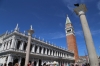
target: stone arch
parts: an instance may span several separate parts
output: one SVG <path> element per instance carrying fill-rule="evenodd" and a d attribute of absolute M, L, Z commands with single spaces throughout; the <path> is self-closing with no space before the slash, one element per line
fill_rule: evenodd
<path fill-rule="evenodd" d="M 18 64 L 18 58 L 16 58 L 13 60 L 13 64 L 14 66 L 17 62 Z"/>
<path fill-rule="evenodd" d="M 21 66 L 24 66 L 25 64 L 25 58 L 22 58 L 21 61 Z"/>

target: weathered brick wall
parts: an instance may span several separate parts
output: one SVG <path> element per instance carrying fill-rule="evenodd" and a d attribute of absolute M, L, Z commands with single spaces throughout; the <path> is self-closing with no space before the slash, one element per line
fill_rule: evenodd
<path fill-rule="evenodd" d="M 67 38 L 67 42 L 68 50 L 74 51 L 75 62 L 76 61 L 79 59 L 77 46 L 76 41 L 76 39 L 74 35 L 72 34 L 73 35 L 68 35 Z"/>

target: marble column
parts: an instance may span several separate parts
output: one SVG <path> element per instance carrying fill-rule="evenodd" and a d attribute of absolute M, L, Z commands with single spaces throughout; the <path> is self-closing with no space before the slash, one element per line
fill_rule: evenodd
<path fill-rule="evenodd" d="M 41 54 L 43 54 L 44 48 L 42 46 Z"/>
<path fill-rule="evenodd" d="M 53 57 L 53 50 L 50 51 L 52 51 L 51 54 Z"/>
<path fill-rule="evenodd" d="M 56 51 L 54 51 L 54 56 L 56 56 Z"/>
<path fill-rule="evenodd" d="M 17 39 L 15 40 L 14 49 L 18 48 L 17 47 L 18 39 L 17 41 Z"/>
<path fill-rule="evenodd" d="M 30 49 L 32 37 L 32 35 L 34 32 L 32 28 L 32 25 L 29 31 L 28 29 L 28 41 L 26 53 L 25 64 L 25 66 L 27 66 L 27 65 L 29 62 L 30 53 Z"/>
<path fill-rule="evenodd" d="M 39 66 L 39 60 L 37 60 L 37 62 L 36 66 Z"/>
<path fill-rule="evenodd" d="M 7 61 L 7 66 L 9 62 L 13 62 L 13 58 L 9 53 Z"/>
<path fill-rule="evenodd" d="M 11 49 L 15 48 L 14 47 L 15 42 L 15 38 L 13 38 L 12 41 L 11 45 Z"/>
<path fill-rule="evenodd" d="M 2 50 L 4 50 L 4 44 L 2 44 Z"/>
<path fill-rule="evenodd" d="M 39 51 L 40 47 L 38 45 L 37 47 L 37 53 L 39 53 Z"/>
<path fill-rule="evenodd" d="M 45 54 L 47 54 L 47 48 L 45 48 Z"/>
<path fill-rule="evenodd" d="M 48 55 L 50 55 L 50 49 L 48 49 Z"/>
<path fill-rule="evenodd" d="M 58 55 L 58 50 L 57 52 L 57 57 Z"/>
<path fill-rule="evenodd" d="M 6 42 L 4 45 L 4 51 L 6 48 Z"/>
<path fill-rule="evenodd" d="M 21 59 L 23 58 L 19 57 L 19 61 L 18 62 L 19 66 L 22 66 L 20 65 L 21 63 Z"/>
<path fill-rule="evenodd" d="M 32 52 L 35 52 L 35 45 L 33 43 L 32 48 Z"/>
<path fill-rule="evenodd" d="M 44 60 L 42 58 L 42 66 L 44 64 Z"/>
<path fill-rule="evenodd" d="M 6 42 L 5 47 L 5 51 L 7 48 L 8 42 Z"/>
<path fill-rule="evenodd" d="M 86 6 L 84 5 L 86 4 L 80 4 L 79 6 L 74 9 L 74 11 L 80 18 L 81 23 L 83 31 L 86 44 L 86 46 L 87 48 L 90 61 L 90 66 L 100 66 L 97 64 L 99 64 L 96 52 L 94 44 L 91 33 L 88 23 L 86 18 L 85 13 L 87 10 Z"/>
<path fill-rule="evenodd" d="M 11 48 L 10 47 L 10 44 L 11 40 L 8 42 L 8 46 L 7 49 Z"/>
<path fill-rule="evenodd" d="M 21 50 L 23 50 L 24 46 L 24 41 L 22 41 L 21 46 Z"/>

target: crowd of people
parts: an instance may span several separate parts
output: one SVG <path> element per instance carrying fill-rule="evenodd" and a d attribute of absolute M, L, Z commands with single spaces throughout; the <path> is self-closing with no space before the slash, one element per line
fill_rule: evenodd
<path fill-rule="evenodd" d="M 72 64 L 66 65 L 67 66 L 90 66 L 90 64 L 88 63 L 80 65 L 76 64 Z M 20 64 L 16 63 L 14 65 L 12 64 L 14 63 L 10 62 L 9 61 L 8 66 L 20 66 L 18 65 Z M 60 66 L 55 64 L 56 65 L 52 65 L 44 63 L 45 64 L 39 66 L 43 66 Z M 35 63 L 34 62 L 27 64 L 27 66 L 37 66 L 33 64 Z M 2 64 L 1 66 L 7 66 L 6 62 L 4 65 Z M 65 66 L 65 65 L 62 64 L 61 66 Z M 100 62 L 99 65 L 100 66 Z"/>

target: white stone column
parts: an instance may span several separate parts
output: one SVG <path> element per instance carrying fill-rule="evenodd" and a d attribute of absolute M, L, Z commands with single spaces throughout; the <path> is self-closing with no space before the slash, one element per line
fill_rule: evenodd
<path fill-rule="evenodd" d="M 53 57 L 53 50 L 50 51 L 52 51 L 51 54 Z"/>
<path fill-rule="evenodd" d="M 20 65 L 21 63 L 21 59 L 23 58 L 20 57 L 18 62 L 19 66 L 22 66 Z"/>
<path fill-rule="evenodd" d="M 61 56 L 62 58 L 62 54 L 61 52 Z"/>
<path fill-rule="evenodd" d="M 7 61 L 7 66 L 9 62 L 13 62 L 13 58 L 9 53 Z"/>
<path fill-rule="evenodd" d="M 24 41 L 22 41 L 21 46 L 21 50 L 23 50 L 24 46 Z"/>
<path fill-rule="evenodd" d="M 67 65 L 68 66 L 69 66 L 68 62 Z"/>
<path fill-rule="evenodd" d="M 42 58 L 42 66 L 44 64 L 44 60 Z"/>
<path fill-rule="evenodd" d="M 42 46 L 41 54 L 43 54 L 44 48 Z"/>
<path fill-rule="evenodd" d="M 18 39 L 17 41 L 17 39 L 15 40 L 14 49 L 18 48 L 17 47 Z"/>
<path fill-rule="evenodd" d="M 37 62 L 36 66 L 39 66 L 39 60 L 37 60 Z"/>
<path fill-rule="evenodd" d="M 9 40 L 7 49 L 11 48 L 10 47 L 10 44 L 11 40 L 10 42 Z"/>
<path fill-rule="evenodd" d="M 30 49 L 32 37 L 33 32 L 34 32 L 32 28 L 32 25 L 29 31 L 28 29 L 28 41 L 26 53 L 25 64 L 25 66 L 27 66 L 27 65 L 29 62 L 30 53 Z"/>
<path fill-rule="evenodd" d="M 58 55 L 58 50 L 57 52 L 57 57 Z"/>
<path fill-rule="evenodd" d="M 48 50 L 48 55 L 50 55 L 50 49 L 48 49 L 49 51 Z"/>
<path fill-rule="evenodd" d="M 14 48 L 15 40 L 15 36 L 12 40 L 11 47 L 12 50 Z"/>
<path fill-rule="evenodd" d="M 56 56 L 56 51 L 54 51 L 54 56 Z"/>
<path fill-rule="evenodd" d="M 90 66 L 100 66 L 97 64 L 99 64 L 96 52 L 93 41 L 92 37 L 88 24 L 85 14 L 85 13 L 87 10 L 86 6 L 84 5 L 86 4 L 80 4 L 79 6 L 74 9 L 74 12 L 78 15 L 79 15 L 82 27 L 84 35 L 87 48 L 90 61 Z"/>
<path fill-rule="evenodd" d="M 1 50 L 3 50 L 4 46 L 4 42 L 1 47 Z"/>
<path fill-rule="evenodd" d="M 47 56 L 47 48 L 45 48 L 45 53 Z"/>
<path fill-rule="evenodd" d="M 35 52 L 35 45 L 33 43 L 32 48 L 32 52 Z"/>
<path fill-rule="evenodd" d="M 6 48 L 6 42 L 4 45 L 4 51 Z"/>
<path fill-rule="evenodd" d="M 39 51 L 40 47 L 38 45 L 37 47 L 37 53 L 39 53 Z"/>
<path fill-rule="evenodd" d="M 6 42 L 5 47 L 5 51 L 7 48 L 8 42 Z"/>

